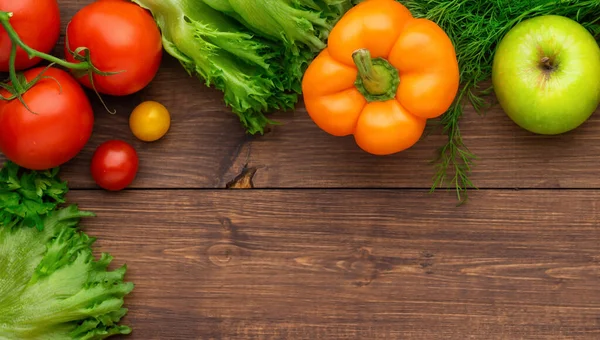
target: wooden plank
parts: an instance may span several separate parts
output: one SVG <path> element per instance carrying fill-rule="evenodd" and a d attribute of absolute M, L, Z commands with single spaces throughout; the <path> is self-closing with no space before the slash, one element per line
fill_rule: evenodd
<path fill-rule="evenodd" d="M 189 77 L 177 61 L 165 54 L 163 66 L 150 86 L 136 94 L 122 98 L 105 97 L 109 107 L 117 109 L 117 115 L 111 116 L 103 108 L 93 93 L 88 92 L 95 108 L 97 120 L 92 140 L 78 157 L 64 166 L 64 176 L 74 188 L 95 188 L 87 169 L 94 149 L 103 141 L 114 138 L 124 139 L 134 144 L 140 154 L 141 162 L 140 174 L 132 186 L 138 188 L 223 188 L 247 166 L 258 168 L 253 180 L 255 186 L 261 188 L 335 187 L 354 188 L 427 188 L 431 186 L 434 169 L 430 163 L 436 151 L 446 141 L 443 135 L 435 134 L 425 138 L 410 150 L 390 157 L 374 157 L 359 150 L 351 137 L 335 138 L 324 133 L 313 124 L 300 103 L 296 112 L 281 113 L 273 117 L 282 124 L 264 136 L 250 137 L 245 135 L 236 117 L 223 105 L 221 92 L 206 87 L 200 80 Z M 491 109 L 484 118 L 479 116 L 468 105 L 461 126 L 466 144 L 478 157 L 472 176 L 475 185 L 481 188 L 600 188 L 600 178 L 596 171 L 600 166 L 599 154 L 600 108 L 586 124 L 571 133 L 554 137 L 545 137 L 532 135 L 515 126 L 498 107 Z M 164 140 L 153 143 L 137 142 L 127 127 L 127 118 L 132 109 L 143 100 L 157 100 L 169 108 L 173 117 L 172 129 Z M 75 11 L 91 1 L 62 0 L 61 4 L 63 27 Z M 62 38 L 56 54 L 61 55 Z"/>
<path fill-rule="evenodd" d="M 282 188 L 293 187 L 382 188 L 430 188 L 435 172 L 431 162 L 435 157 L 437 149 L 445 143 L 446 137 L 438 133 L 427 136 L 412 148 L 402 153 L 385 157 L 372 156 L 363 152 L 356 147 L 352 137 L 337 138 L 328 135 L 316 128 L 304 110 L 300 108 L 293 117 L 282 117 L 283 125 L 261 139 L 246 144 L 225 179 L 229 178 L 245 164 L 259 169 L 253 180 L 256 187 Z M 560 136 L 540 136 L 529 133 L 516 126 L 497 105 L 480 116 L 471 106 L 467 105 L 460 125 L 465 144 L 477 157 L 471 178 L 478 188 L 600 188 L 600 179 L 597 170 L 600 165 L 600 137 L 600 107 L 590 119 L 576 130 Z"/>
<path fill-rule="evenodd" d="M 124 339 L 427 339 L 592 339 L 600 337 L 600 245 L 599 210 L 600 191 L 478 191 L 470 205 L 455 209 L 452 193 L 433 197 L 423 191 L 282 190 L 219 191 L 203 190 L 134 191 L 111 194 L 101 191 L 70 191 L 69 200 L 97 213 L 97 217 L 83 221 L 88 233 L 99 238 L 97 251 L 107 251 L 115 256 L 114 265 L 129 264 L 128 278 L 137 286 L 126 302 L 130 310 L 125 322 L 133 326 L 134 332 Z"/>

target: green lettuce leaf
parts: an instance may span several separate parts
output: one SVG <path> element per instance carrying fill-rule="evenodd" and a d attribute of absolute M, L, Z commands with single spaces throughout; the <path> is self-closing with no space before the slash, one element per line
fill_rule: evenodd
<path fill-rule="evenodd" d="M 245 0 L 202 0 L 212 7 L 229 15 L 261 35 L 277 41 L 282 41 L 288 46 L 293 46 L 299 49 L 307 45 L 313 52 L 325 48 L 324 35 L 321 31 L 327 32 L 332 27 L 325 18 L 321 16 L 319 12 L 294 6 L 291 0 L 270 1 L 260 0 L 249 1 Z M 318 6 L 313 2 L 314 7 Z"/>
<path fill-rule="evenodd" d="M 213 86 L 224 93 L 224 101 L 239 118 L 242 124 L 250 134 L 263 133 L 266 126 L 275 122 L 267 118 L 265 114 L 280 110 L 293 109 L 299 98 L 303 73 L 316 54 L 326 46 L 326 40 L 330 30 L 337 21 L 352 5 L 352 0 L 194 0 L 131 0 L 151 12 L 161 30 L 164 49 L 172 56 L 179 60 L 189 74 L 204 80 L 207 86 Z"/>
<path fill-rule="evenodd" d="M 54 210 L 58 205 L 65 202 L 65 196 L 68 191 L 67 183 L 58 178 L 58 168 L 44 171 L 30 171 L 22 168 L 12 162 L 7 161 L 0 170 L 0 227 L 16 228 L 21 227 L 35 227 L 40 231 L 43 227 L 42 218 L 50 212 Z"/>
<path fill-rule="evenodd" d="M 132 330 L 127 326 L 119 325 L 120 319 L 127 313 L 127 309 L 123 308 L 124 296 L 131 292 L 134 285 L 123 281 L 126 270 L 125 265 L 113 271 L 106 270 L 112 259 L 109 254 L 104 253 L 98 261 L 94 259 L 92 247 L 95 239 L 78 230 L 79 219 L 95 215 L 90 212 L 80 211 L 75 204 L 64 208 L 52 211 L 43 217 L 43 227 L 41 231 L 33 228 L 0 228 L 0 339 L 40 339 L 48 340 L 71 339 L 104 339 L 112 335 L 129 334 Z"/>
<path fill-rule="evenodd" d="M 293 108 L 298 99 L 297 94 L 290 93 L 284 85 L 285 73 L 282 61 L 282 52 L 271 42 L 254 37 L 249 31 L 226 15 L 213 9 L 200 1 L 162 0 L 134 0 L 138 5 L 151 11 L 162 33 L 163 46 L 166 51 L 180 61 L 189 74 L 204 80 L 207 86 L 212 86 L 224 92 L 224 102 L 238 115 L 241 122 L 250 134 L 263 133 L 265 125 L 275 123 L 264 116 L 267 112 Z"/>
<path fill-rule="evenodd" d="M 325 48 L 330 31 L 343 15 L 359 1 L 357 0 L 257 0 L 252 1 L 240 0 L 201 0 L 212 8 L 229 16 L 234 19 L 258 37 L 273 41 L 283 53 L 283 63 L 285 72 L 284 83 L 285 88 L 291 90 L 295 93 L 301 94 L 301 80 L 306 69 L 318 52 Z"/>
<path fill-rule="evenodd" d="M 289 50 L 296 54 L 306 47 L 313 52 L 318 52 L 326 47 L 326 40 L 333 26 L 346 11 L 353 6 L 353 0 L 255 0 L 251 1 L 243 0 L 201 0 L 213 8 L 227 14 L 242 23 L 247 27 L 263 36 L 282 43 Z"/>

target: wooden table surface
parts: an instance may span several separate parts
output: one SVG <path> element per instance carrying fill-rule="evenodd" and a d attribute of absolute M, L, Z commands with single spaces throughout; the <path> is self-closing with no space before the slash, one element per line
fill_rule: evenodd
<path fill-rule="evenodd" d="M 124 98 L 104 98 L 118 113 L 110 116 L 90 92 L 96 115 L 95 133 L 83 153 L 62 167 L 62 177 L 70 183 L 69 200 L 98 215 L 83 222 L 88 233 L 98 238 L 96 249 L 112 253 L 115 267 L 127 262 L 128 277 L 137 287 L 125 300 L 130 313 L 123 321 L 133 327 L 133 333 L 120 339 L 478 339 L 600 339 L 600 110 L 580 128 L 563 136 L 545 137 L 529 134 L 515 125 L 496 107 L 481 117 L 468 107 L 461 124 L 466 145 L 479 157 L 471 177 L 479 190 L 470 192 L 468 204 L 458 207 L 454 190 L 429 192 L 434 171 L 430 162 L 445 136 L 432 134 L 407 152 L 387 157 L 373 157 L 357 149 L 352 138 L 334 138 L 316 128 L 302 107 L 273 117 L 283 123 L 261 137 L 246 137 L 236 117 L 223 105 L 221 93 L 188 76 L 176 60 L 166 54 L 156 79 L 141 92 Z M 97 189 L 88 172 L 92 152 L 100 143 L 113 138 L 128 140 L 139 150 L 140 174 L 130 189 L 113 194 Z M 129 112 L 144 99 L 162 102 L 173 114 L 170 134 L 154 144 L 135 140 L 127 125 Z M 252 190 L 228 190 L 226 185 L 247 168 L 255 169 Z M 76 10 L 92 0 L 61 0 L 63 27 Z"/>

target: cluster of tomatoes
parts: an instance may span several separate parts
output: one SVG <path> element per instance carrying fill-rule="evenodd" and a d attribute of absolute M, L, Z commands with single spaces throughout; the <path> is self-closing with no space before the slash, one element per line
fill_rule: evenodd
<path fill-rule="evenodd" d="M 0 26 L 0 72 L 9 72 L 13 77 L 0 91 L 0 151 L 5 157 L 24 168 L 35 170 L 49 169 L 62 165 L 80 153 L 93 134 L 94 114 L 92 106 L 84 88 L 93 89 L 101 96 L 127 96 L 139 91 L 150 83 L 158 71 L 162 56 L 162 45 L 160 32 L 150 13 L 132 2 L 120 0 L 99 0 L 82 7 L 68 22 L 65 33 L 64 58 L 57 63 L 50 54 L 58 42 L 61 28 L 60 8 L 56 0 L 0 0 L 0 11 L 11 13 L 9 23 L 14 32 Z M 125 141 L 114 139 L 105 142 L 96 148 L 90 164 L 91 176 L 100 187 L 109 190 L 120 190 L 130 185 L 138 172 L 138 157 L 134 148 Z M 169 130 L 170 116 L 165 106 L 149 100 L 137 106 L 128 118 L 131 132 L 139 139 L 148 142 L 160 139 Z M 98 72 L 82 72 L 76 66 L 89 61 Z M 27 46 L 19 49 L 11 62 L 11 48 L 18 39 Z M 26 81 L 19 80 L 13 76 L 22 73 Z M 35 51 L 33 59 L 27 52 L 27 47 Z M 43 59 L 54 64 L 41 65 Z"/>

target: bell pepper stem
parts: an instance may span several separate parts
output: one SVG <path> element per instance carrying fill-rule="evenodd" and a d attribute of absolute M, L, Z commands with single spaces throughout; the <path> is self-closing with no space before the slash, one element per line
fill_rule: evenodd
<path fill-rule="evenodd" d="M 358 69 L 359 76 L 360 76 L 367 91 L 374 95 L 379 95 L 386 92 L 388 86 L 385 72 L 382 72 L 374 67 L 373 61 L 369 50 L 365 49 L 359 49 L 353 53 L 352 57 Z"/>
<path fill-rule="evenodd" d="M 369 49 L 359 49 L 352 53 L 353 60 L 357 68 L 358 72 L 356 85 L 359 90 L 365 97 L 368 101 L 381 101 L 388 100 L 394 97 L 399 83 L 399 77 L 398 70 L 387 61 L 381 58 L 372 58 Z"/>

